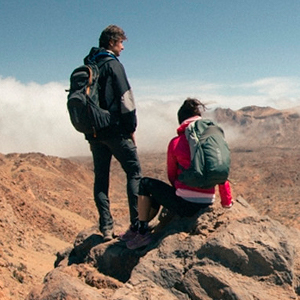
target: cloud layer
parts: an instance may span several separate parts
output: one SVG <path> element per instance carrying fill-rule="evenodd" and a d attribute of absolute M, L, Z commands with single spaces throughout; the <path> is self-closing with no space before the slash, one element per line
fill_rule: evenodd
<path fill-rule="evenodd" d="M 131 80 L 136 100 L 138 116 L 138 128 L 136 135 L 139 151 L 165 151 L 169 140 L 176 134 L 177 120 L 176 116 L 178 108 L 186 97 L 198 97 L 212 108 L 217 107 L 231 108 L 235 110 L 249 105 L 268 106 L 280 109 L 298 106 L 300 98 L 300 78 L 265 78 L 251 83 L 244 83 L 237 85 L 229 85 L 195 82 L 141 82 L 137 80 Z M 66 101 L 68 84 L 53 82 L 43 85 L 35 83 L 24 84 L 13 78 L 0 78 L 0 99 L 1 103 L 0 118 L 0 135 L 1 139 L 0 152 L 4 154 L 15 152 L 21 153 L 28 152 L 39 152 L 49 155 L 65 157 L 90 154 L 88 144 L 83 135 L 75 131 L 71 125 L 66 107 Z"/>

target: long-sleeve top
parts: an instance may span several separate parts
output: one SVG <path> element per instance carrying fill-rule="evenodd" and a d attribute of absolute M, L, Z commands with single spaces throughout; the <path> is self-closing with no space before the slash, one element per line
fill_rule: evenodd
<path fill-rule="evenodd" d="M 192 122 L 202 117 L 197 116 L 190 118 L 186 120 L 178 127 L 177 132 L 178 135 L 171 140 L 168 147 L 167 158 L 167 166 L 168 178 L 170 182 L 176 189 L 176 194 L 181 197 L 188 201 L 200 203 L 210 203 L 214 202 L 215 196 L 215 188 L 203 189 L 192 187 L 187 186 L 177 179 L 182 170 L 179 165 L 185 169 L 189 168 L 191 159 L 190 155 L 190 151 L 188 142 L 185 136 L 185 128 Z M 221 202 L 222 206 L 230 206 L 232 200 L 230 184 L 227 180 L 224 184 L 218 185 Z"/>
<path fill-rule="evenodd" d="M 116 121 L 113 127 L 108 129 L 104 129 L 98 137 L 100 138 L 109 137 L 116 134 L 116 133 L 131 134 L 136 130 L 137 123 L 136 110 L 134 98 L 130 84 L 129 84 L 125 70 L 123 66 L 118 59 L 112 52 L 102 48 L 93 47 L 88 55 L 84 59 L 84 64 L 95 63 L 99 64 L 108 57 L 112 57 L 113 59 L 108 60 L 100 67 L 99 74 L 99 84 L 100 88 L 99 95 L 99 103 L 101 108 L 108 109 Z M 89 140 L 93 140 L 94 136 L 85 136 Z"/>

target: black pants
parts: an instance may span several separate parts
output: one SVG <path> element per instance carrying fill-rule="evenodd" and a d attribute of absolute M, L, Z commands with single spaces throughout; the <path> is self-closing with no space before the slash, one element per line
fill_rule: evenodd
<path fill-rule="evenodd" d="M 139 191 L 139 195 L 148 196 L 151 198 L 153 208 L 159 208 L 161 205 L 171 211 L 177 214 L 182 217 L 191 217 L 201 209 L 208 207 L 211 204 L 203 204 L 195 203 L 187 201 L 180 197 L 176 195 L 176 189 L 172 186 L 162 181 L 155 179 L 147 177 L 143 177 L 140 182 Z"/>
<path fill-rule="evenodd" d="M 101 141 L 90 141 L 93 156 L 95 177 L 94 184 L 94 198 L 100 217 L 100 231 L 102 232 L 113 228 L 113 219 L 110 210 L 110 203 L 108 195 L 109 187 L 109 178 L 110 166 L 112 155 L 119 161 L 127 177 L 127 191 L 130 219 L 131 224 L 134 224 L 138 218 L 137 203 L 139 183 L 141 178 L 141 169 L 136 147 L 132 140 L 121 136 Z"/>

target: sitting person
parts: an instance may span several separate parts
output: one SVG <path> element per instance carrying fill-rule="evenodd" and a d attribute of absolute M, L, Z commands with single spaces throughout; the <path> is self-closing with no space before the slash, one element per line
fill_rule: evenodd
<path fill-rule="evenodd" d="M 188 98 L 179 109 L 178 114 L 178 120 L 180 125 L 177 131 L 178 135 L 171 140 L 168 146 L 167 159 L 167 166 L 168 178 L 171 185 L 159 180 L 153 178 L 145 177 L 141 179 L 139 187 L 138 208 L 138 224 L 129 228 L 126 233 L 120 236 L 121 240 L 126 242 L 128 249 L 137 249 L 150 243 L 151 239 L 151 235 L 148 226 L 148 222 L 154 218 L 159 211 L 160 205 L 182 217 L 191 217 L 200 210 L 213 204 L 215 197 L 215 188 L 203 189 L 187 186 L 177 179 L 182 170 L 179 165 L 186 169 L 190 166 L 190 151 L 188 142 L 185 136 L 185 128 L 192 122 L 201 118 L 201 109 L 205 110 L 206 106 L 198 100 Z M 232 205 L 232 199 L 230 186 L 228 180 L 224 184 L 218 185 L 221 201 L 221 205 L 225 208 L 230 208 Z"/>

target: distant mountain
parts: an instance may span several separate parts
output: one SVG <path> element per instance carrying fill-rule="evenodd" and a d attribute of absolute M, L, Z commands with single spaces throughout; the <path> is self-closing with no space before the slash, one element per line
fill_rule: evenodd
<path fill-rule="evenodd" d="M 300 109 L 296 108 L 288 110 L 279 110 L 269 107 L 248 106 L 235 111 L 228 109 L 217 108 L 212 115 L 215 120 L 224 126 L 225 134 L 228 133 L 228 137 L 233 146 L 256 147 L 269 146 L 289 148 L 296 148 L 300 147 Z"/>

